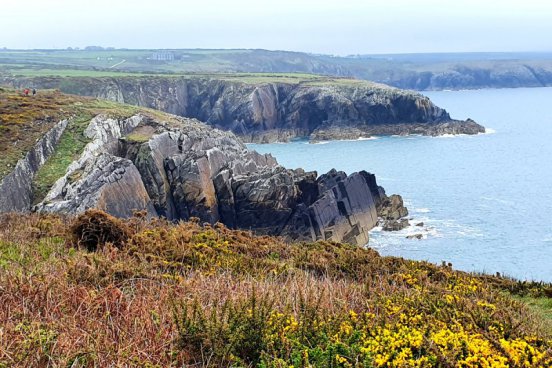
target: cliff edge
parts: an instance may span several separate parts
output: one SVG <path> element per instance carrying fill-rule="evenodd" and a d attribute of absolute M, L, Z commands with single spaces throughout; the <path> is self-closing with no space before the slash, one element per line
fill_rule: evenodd
<path fill-rule="evenodd" d="M 17 88 L 30 85 L 40 88 L 59 89 L 63 92 L 86 96 L 91 96 L 139 106 L 153 108 L 184 117 L 196 118 L 214 127 L 233 132 L 246 142 L 265 143 L 289 140 L 295 138 L 308 138 L 315 141 L 333 139 L 354 139 L 376 135 L 397 135 L 420 134 L 425 135 L 460 134 L 476 134 L 484 132 L 484 127 L 471 120 L 461 121 L 452 119 L 446 111 L 433 104 L 428 98 L 420 94 L 366 81 L 312 76 L 304 79 L 284 79 L 272 77 L 206 76 L 184 77 L 154 76 L 140 76 L 111 78 L 71 77 L 54 77 L 3 79 L 5 83 Z"/>
<path fill-rule="evenodd" d="M 375 176 L 364 171 L 349 175 L 333 170 L 323 175 L 298 169 L 290 170 L 280 166 L 272 156 L 251 151 L 231 133 L 214 129 L 196 120 L 179 117 L 145 109 L 117 110 L 118 117 L 111 112 L 120 105 L 115 104 L 99 110 L 94 99 L 67 103 L 67 119 L 56 125 L 31 150 L 19 160 L 14 170 L 0 179 L 0 212 L 23 212 L 32 209 L 38 212 L 77 214 L 96 207 L 118 217 L 131 217 L 135 211 L 145 211 L 149 217 L 161 216 L 171 220 L 186 220 L 193 217 L 212 224 L 220 221 L 231 228 L 250 229 L 262 234 L 279 235 L 298 240 L 330 240 L 362 245 L 368 243 L 368 232 L 378 223 L 378 216 L 387 200 L 384 190 L 376 184 Z M 73 152 L 74 159 L 60 169 L 58 163 L 54 163 L 57 151 L 66 146 L 68 134 L 80 127 L 81 141 L 87 142 L 78 152 Z M 58 168 L 58 175 L 48 188 L 43 198 L 37 197 L 36 180 L 45 166 Z M 91 110 L 92 118 L 84 123 L 71 109 L 71 105 L 97 107 Z M 22 102 L 22 110 L 33 103 L 32 96 Z M 41 160 L 35 161 L 36 151 L 40 152 Z M 26 181 L 22 186 L 14 177 Z M 51 98 L 55 99 L 59 94 L 52 93 Z"/>

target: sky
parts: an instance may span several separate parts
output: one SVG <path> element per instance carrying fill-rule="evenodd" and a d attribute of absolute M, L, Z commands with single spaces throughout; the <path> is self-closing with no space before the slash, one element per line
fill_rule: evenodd
<path fill-rule="evenodd" d="M 256 48 L 297 51 L 338 55 L 391 53 L 444 52 L 542 51 L 552 51 L 552 0 L 380 0 L 343 0 L 339 1 L 287 0 L 274 1 L 252 0 L 145 0 L 0 0 L 0 47 L 24 49 L 82 47 L 92 45 L 121 48 Z"/>

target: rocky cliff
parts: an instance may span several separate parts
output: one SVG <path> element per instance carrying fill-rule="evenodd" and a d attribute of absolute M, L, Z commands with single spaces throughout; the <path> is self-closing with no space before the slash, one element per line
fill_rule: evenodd
<path fill-rule="evenodd" d="M 56 146 L 68 123 L 67 119 L 58 123 L 41 138 L 37 142 L 33 148 L 21 159 L 17 163 L 12 171 L 0 180 L 0 213 L 5 212 L 24 211 L 29 209 L 33 201 L 32 192 L 32 180 L 38 170 L 50 156 L 54 151 Z"/>
<path fill-rule="evenodd" d="M 401 88 L 413 89 L 421 91 L 426 90 L 450 90 L 496 88 L 543 87 L 552 86 L 552 65 L 543 66 L 518 63 L 496 62 L 489 65 L 456 65 L 443 67 L 435 66 L 433 70 L 404 70 L 394 73 L 388 73 L 382 70 L 377 77 L 377 81 Z"/>
<path fill-rule="evenodd" d="M 209 223 L 221 222 L 232 228 L 252 229 L 260 233 L 285 236 L 289 238 L 307 240 L 323 239 L 362 244 L 368 243 L 368 232 L 378 221 L 377 206 L 386 198 L 383 189 L 377 186 L 374 176 L 365 172 L 355 173 L 348 176 L 335 170 L 319 177 L 313 172 L 286 169 L 278 164 L 273 157 L 250 151 L 231 134 L 209 128 L 197 121 L 186 119 L 173 119 L 171 123 L 157 121 L 142 115 L 136 115 L 123 121 L 98 116 L 93 119 L 85 133 L 91 140 L 78 160 L 72 163 L 65 176 L 59 179 L 43 202 L 35 207 L 36 211 L 75 214 L 92 207 L 102 209 L 116 216 L 129 217 L 136 210 L 145 210 L 151 216 L 163 216 L 171 220 L 196 218 Z"/>
<path fill-rule="evenodd" d="M 40 88 L 56 88 L 68 93 L 97 97 L 140 106 L 150 107 L 181 116 L 195 118 L 217 128 L 231 131 L 247 142 L 265 142 L 284 141 L 298 137 L 309 137 L 315 140 L 326 139 L 358 138 L 372 135 L 405 134 L 437 135 L 442 134 L 476 134 L 484 131 L 483 127 L 472 121 L 460 121 L 452 119 L 446 111 L 434 105 L 428 98 L 417 93 L 363 81 L 339 79 L 335 80 L 325 79 L 291 83 L 263 81 L 247 82 L 232 79 L 189 77 L 132 77 L 110 78 L 53 78 L 4 79 L 4 83 L 19 87 L 31 85 Z"/>
<path fill-rule="evenodd" d="M 124 116 L 95 115 L 83 130 L 83 137 L 88 143 L 49 189 L 43 201 L 32 207 L 33 211 L 74 215 L 91 208 L 98 208 L 118 217 L 131 217 L 135 211 L 145 211 L 150 217 L 161 216 L 174 221 L 196 217 L 208 223 L 222 222 L 231 228 L 249 229 L 263 234 L 280 235 L 290 239 L 307 240 L 319 239 L 348 242 L 362 245 L 368 243 L 368 231 L 376 225 L 379 213 L 392 211 L 389 200 L 382 188 L 377 185 L 374 175 L 363 171 L 349 175 L 333 170 L 319 177 L 316 172 L 306 172 L 300 169 L 290 170 L 280 166 L 272 156 L 251 151 L 231 133 L 214 129 L 196 120 L 173 116 L 148 110 Z M 74 116 L 57 124 L 47 135 L 46 134 L 0 183 L 0 212 L 31 210 L 32 194 L 32 178 L 52 153 L 58 149 L 57 144 L 64 131 L 74 129 Z"/>

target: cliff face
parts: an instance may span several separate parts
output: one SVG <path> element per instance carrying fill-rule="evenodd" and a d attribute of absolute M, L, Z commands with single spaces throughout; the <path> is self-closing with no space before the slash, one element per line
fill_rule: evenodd
<path fill-rule="evenodd" d="M 0 180 L 0 212 L 15 212 L 28 210 L 32 203 L 32 180 L 39 169 L 54 151 L 56 146 L 68 123 L 66 119 L 57 124 L 40 139 L 35 145 L 16 165 L 13 171 Z"/>
<path fill-rule="evenodd" d="M 232 228 L 250 229 L 262 234 L 281 235 L 290 239 L 342 241 L 360 245 L 368 243 L 368 231 L 374 227 L 388 200 L 382 188 L 377 185 L 374 176 L 363 171 L 349 175 L 333 170 L 319 177 L 316 172 L 305 172 L 301 169 L 289 170 L 279 165 L 272 156 L 250 151 L 231 133 L 213 129 L 196 120 L 167 116 L 167 121 L 151 115 L 136 114 L 129 117 L 116 119 L 100 114 L 91 120 L 83 135 L 89 141 L 78 158 L 69 165 L 64 175 L 55 182 L 42 202 L 33 207 L 33 211 L 69 214 L 78 214 L 90 208 L 97 208 L 119 217 L 131 217 L 136 210 L 144 211 L 151 217 L 162 216 L 172 220 L 188 219 L 194 217 L 209 223 L 221 222 Z M 65 120 L 52 129 L 0 184 L 0 212 L 18 212 L 31 210 L 32 196 L 31 180 L 33 175 L 56 148 L 56 144 L 69 122 Z"/>
<path fill-rule="evenodd" d="M 552 85 L 552 69 L 549 65 L 547 68 L 518 63 L 508 63 L 504 62 L 497 65 L 481 66 L 459 65 L 440 71 L 429 70 L 425 71 L 403 71 L 399 73 L 389 74 L 382 72 L 376 80 L 400 88 L 420 90 L 448 90 L 494 88 L 544 87 Z"/>
<path fill-rule="evenodd" d="M 340 139 L 345 131 L 348 139 L 378 134 L 475 134 L 485 131 L 483 127 L 473 122 L 452 120 L 446 111 L 434 105 L 428 98 L 416 93 L 367 82 L 348 80 L 338 80 L 334 82 L 286 83 L 247 83 L 229 80 L 167 77 L 125 77 L 119 78 L 44 78 L 22 79 L 6 81 L 16 87 L 31 85 L 41 88 L 58 88 L 64 92 L 108 99 L 135 105 L 149 107 L 185 117 L 196 118 L 218 128 L 231 131 L 247 142 L 262 142 L 285 141 L 297 137 Z"/>

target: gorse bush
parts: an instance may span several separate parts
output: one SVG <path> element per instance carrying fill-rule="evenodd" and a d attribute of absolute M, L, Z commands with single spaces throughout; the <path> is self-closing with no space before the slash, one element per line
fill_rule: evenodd
<path fill-rule="evenodd" d="M 297 290 L 283 302 L 276 303 L 272 296 L 254 291 L 241 299 L 207 307 L 196 300 L 178 307 L 175 312 L 181 347 L 193 347 L 196 357 L 209 357 L 213 366 L 320 367 L 439 367 L 453 366 L 470 367 L 549 367 L 552 363 L 549 338 L 538 337 L 526 326 L 521 316 L 514 316 L 505 310 L 512 303 L 507 297 L 498 295 L 489 301 L 488 290 L 480 283 L 465 277 L 448 284 L 439 293 L 430 285 L 428 294 L 395 289 L 395 293 L 366 296 L 369 300 L 363 308 L 352 309 L 324 307 L 320 299 Z M 412 276 L 403 275 L 408 284 L 419 290 Z"/>
<path fill-rule="evenodd" d="M 99 210 L 91 209 L 76 218 L 72 225 L 70 230 L 77 245 L 83 246 L 90 251 L 94 251 L 100 246 L 110 243 L 116 246 L 121 247 L 124 242 L 130 237 L 130 231 L 127 226 L 120 220 Z"/>
<path fill-rule="evenodd" d="M 201 225 L 196 221 L 173 224 L 160 219 L 150 220 L 141 214 L 127 220 L 118 220 L 96 211 L 75 219 L 33 215 L 7 215 L 0 218 L 0 367 L 134 367 L 225 367 L 552 367 L 552 327 L 549 320 L 512 296 L 519 295 L 525 299 L 546 300 L 551 285 L 455 271 L 450 267 L 380 256 L 373 250 L 328 242 L 289 244 L 277 238 L 230 230 L 221 225 Z"/>

